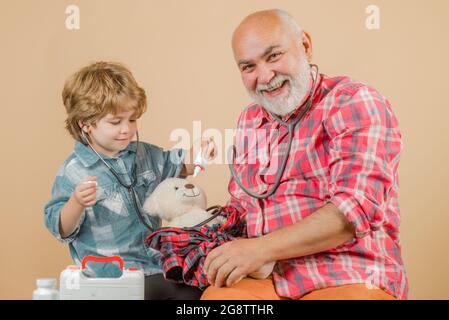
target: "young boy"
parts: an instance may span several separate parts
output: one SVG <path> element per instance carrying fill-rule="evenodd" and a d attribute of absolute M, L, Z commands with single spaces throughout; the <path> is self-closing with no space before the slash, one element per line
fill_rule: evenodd
<path fill-rule="evenodd" d="M 161 274 L 159 266 L 159 253 L 147 247 L 144 242 L 146 236 L 159 227 L 160 221 L 150 216 L 139 213 L 136 208 L 136 202 L 138 208 L 161 181 L 170 177 L 185 176 L 193 173 L 193 165 L 184 163 L 186 152 L 180 149 L 165 151 L 156 146 L 142 142 L 138 144 L 132 140 L 137 134 L 137 121 L 146 110 L 147 106 L 145 90 L 140 88 L 129 70 L 118 63 L 98 62 L 83 68 L 70 77 L 65 84 L 62 95 L 67 114 L 66 128 L 75 140 L 74 152 L 65 160 L 56 177 L 52 190 L 52 197 L 45 208 L 45 223 L 50 232 L 60 241 L 69 244 L 71 256 L 79 266 L 86 255 L 103 256 L 119 255 L 125 261 L 125 268 L 136 267 L 145 272 L 146 298 L 167 299 L 195 299 L 201 294 L 194 288 L 166 282 Z M 121 272 L 116 264 L 90 262 L 87 266 L 88 274 L 99 277 L 117 277 Z M 215 151 L 215 145 L 212 140 L 206 140 L 201 143 L 203 156 L 211 158 Z M 135 194 L 127 187 L 134 184 Z M 108 164 L 103 163 L 100 157 Z"/>

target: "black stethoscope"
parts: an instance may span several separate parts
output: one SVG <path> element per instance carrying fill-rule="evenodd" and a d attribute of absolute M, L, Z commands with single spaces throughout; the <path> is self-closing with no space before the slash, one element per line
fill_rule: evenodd
<path fill-rule="evenodd" d="M 133 205 L 139 219 L 144 226 L 148 229 L 152 231 L 154 230 L 145 220 L 139 206 L 135 189 L 137 182 L 137 159 L 139 148 L 139 136 L 137 131 L 135 136 L 137 137 L 136 144 L 136 151 L 133 164 L 132 171 L 132 180 L 130 184 L 125 183 L 120 177 L 118 173 L 111 167 L 95 149 L 91 144 L 85 133 L 83 129 L 81 129 L 81 133 L 85 142 L 87 143 L 90 148 L 97 156 L 113 175 L 116 178 L 120 185 L 127 189 L 133 200 Z"/>
<path fill-rule="evenodd" d="M 293 140 L 294 130 L 297 124 L 302 120 L 305 115 L 310 109 L 312 107 L 314 95 L 316 90 L 315 86 L 318 75 L 318 66 L 311 63 L 311 67 L 316 67 L 316 75 L 314 78 L 312 74 L 313 81 L 311 94 L 309 96 L 306 105 L 300 113 L 297 118 L 290 123 L 283 120 L 278 116 L 270 112 L 273 118 L 277 121 L 282 125 L 288 128 L 289 139 L 287 151 L 284 156 L 281 165 L 281 170 L 278 170 L 275 180 L 274 186 L 265 194 L 259 194 L 249 189 L 244 186 L 241 180 L 238 176 L 233 165 L 235 157 L 236 149 L 235 145 L 232 146 L 231 154 L 231 158 L 229 161 L 229 168 L 232 176 L 235 181 L 242 190 L 248 195 L 257 199 L 265 199 L 273 195 L 277 190 L 280 184 L 280 181 L 284 173 L 291 148 Z"/>

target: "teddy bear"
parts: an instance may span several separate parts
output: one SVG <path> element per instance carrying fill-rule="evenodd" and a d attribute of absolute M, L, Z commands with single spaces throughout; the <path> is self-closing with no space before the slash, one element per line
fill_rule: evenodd
<path fill-rule="evenodd" d="M 206 211 L 207 205 L 207 199 L 205 193 L 201 188 L 190 183 L 183 179 L 177 178 L 168 178 L 160 183 L 144 203 L 143 207 L 144 211 L 150 215 L 157 216 L 162 219 L 162 227 L 177 227 L 179 228 L 192 227 L 202 222 L 211 217 L 210 213 Z M 251 278 L 262 279 L 267 278 L 272 272 L 275 263 L 268 263 L 249 275 Z M 210 226 L 217 224 L 223 225 L 226 221 L 224 217 L 218 216 L 206 224 Z"/>
<path fill-rule="evenodd" d="M 211 217 L 210 213 L 206 211 L 207 205 L 207 199 L 203 190 L 199 187 L 187 182 L 186 180 L 178 178 L 168 178 L 161 182 L 156 188 L 150 196 L 144 203 L 143 207 L 144 211 L 151 215 L 155 215 L 161 218 L 163 227 L 176 227 L 181 228 L 188 227 L 192 227 Z M 224 217 L 217 217 L 206 224 L 210 226 L 214 224 L 223 224 L 225 221 Z"/>

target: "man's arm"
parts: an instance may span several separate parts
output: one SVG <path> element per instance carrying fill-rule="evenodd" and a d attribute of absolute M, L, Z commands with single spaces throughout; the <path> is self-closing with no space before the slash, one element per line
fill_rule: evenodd
<path fill-rule="evenodd" d="M 328 203 L 323 207 L 304 219 L 294 224 L 273 232 L 264 236 L 264 242 L 263 253 L 266 257 L 267 262 L 275 261 L 305 256 L 321 252 L 335 248 L 351 240 L 355 237 L 355 232 L 354 227 L 334 204 Z"/>
<path fill-rule="evenodd" d="M 261 237 L 257 238 L 245 239 L 229 242 L 213 250 L 206 258 L 204 268 L 210 283 L 216 286 L 231 285 L 267 263 L 275 261 L 305 256 L 335 248 L 353 239 L 355 235 L 354 227 L 339 210 L 335 205 L 329 203 L 306 218 L 294 224 Z"/>

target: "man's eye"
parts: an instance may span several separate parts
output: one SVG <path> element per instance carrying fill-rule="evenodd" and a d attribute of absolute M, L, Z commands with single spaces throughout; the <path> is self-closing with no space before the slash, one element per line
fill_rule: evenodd
<path fill-rule="evenodd" d="M 272 61 L 279 57 L 282 53 L 283 52 L 274 52 L 268 56 L 268 61 Z"/>
<path fill-rule="evenodd" d="M 272 53 L 269 57 L 268 60 L 273 60 L 277 58 L 277 57 L 281 55 L 281 52 L 274 52 L 276 53 Z"/>
<path fill-rule="evenodd" d="M 252 70 L 254 66 L 252 65 L 246 65 L 242 67 L 242 72 L 249 71 L 251 71 Z"/>

